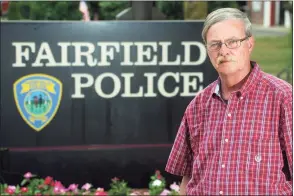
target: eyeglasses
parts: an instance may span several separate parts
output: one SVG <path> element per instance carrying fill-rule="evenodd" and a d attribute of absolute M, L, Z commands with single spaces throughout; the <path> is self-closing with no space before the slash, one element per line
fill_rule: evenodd
<path fill-rule="evenodd" d="M 211 51 L 219 51 L 222 46 L 222 44 L 225 44 L 227 48 L 231 49 L 235 49 L 239 47 L 240 47 L 242 41 L 243 41 L 249 38 L 251 36 L 246 36 L 245 38 L 239 39 L 233 39 L 227 40 L 227 41 L 223 43 L 224 42 L 214 42 L 206 45 L 208 50 Z"/>

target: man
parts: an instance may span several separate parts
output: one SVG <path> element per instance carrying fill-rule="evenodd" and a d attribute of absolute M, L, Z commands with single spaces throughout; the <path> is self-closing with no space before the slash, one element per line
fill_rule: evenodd
<path fill-rule="evenodd" d="M 186 109 L 166 166 L 166 171 L 175 175 L 183 176 L 180 191 L 181 195 L 292 195 L 292 111 L 292 87 L 286 82 L 271 75 L 262 72 L 258 64 L 249 59 L 254 47 L 254 40 L 251 30 L 251 24 L 244 12 L 231 8 L 223 8 L 210 13 L 206 18 L 202 34 L 210 60 L 219 75 L 218 79 L 196 95 Z M 282 169 L 286 164 L 290 169 L 291 179 L 287 179 Z M 283 152 L 285 152 L 287 161 L 283 161 Z"/>

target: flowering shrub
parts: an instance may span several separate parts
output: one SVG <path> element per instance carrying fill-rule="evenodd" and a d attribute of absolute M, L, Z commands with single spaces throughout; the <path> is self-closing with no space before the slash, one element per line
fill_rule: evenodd
<path fill-rule="evenodd" d="M 161 176 L 160 171 L 157 170 L 155 173 L 155 175 L 151 176 L 151 180 L 149 184 L 149 191 L 150 195 L 158 195 L 163 192 L 166 186 L 166 184 L 165 179 Z"/>
<path fill-rule="evenodd" d="M 44 179 L 36 178 L 34 177 L 37 177 L 29 172 L 24 175 L 24 179 L 21 183 L 20 185 L 15 186 L 11 185 L 3 184 L 0 185 L 0 195 L 33 195 L 38 196 L 45 195 L 43 196 L 50 195 L 107 195 L 103 188 L 98 188 L 96 189 L 92 188 L 92 185 L 88 183 L 84 184 L 79 190 L 79 184 L 70 184 L 67 188 L 59 181 L 53 179 L 52 177 L 48 176 Z"/>
<path fill-rule="evenodd" d="M 149 194 L 152 195 L 179 195 L 179 186 L 174 182 L 170 187 L 171 190 L 166 189 L 166 183 L 165 179 L 161 174 L 159 170 L 158 169 L 152 177 L 151 175 L 151 180 L 149 184 Z"/>
<path fill-rule="evenodd" d="M 130 195 L 131 191 L 131 188 L 128 187 L 127 182 L 123 181 L 125 180 L 119 181 L 121 180 L 120 179 L 116 178 L 116 177 L 112 179 L 112 183 L 110 185 L 111 188 L 110 189 L 108 192 L 109 195 L 116 195 L 125 196 Z"/>
<path fill-rule="evenodd" d="M 142 195 L 142 193 L 132 192 L 132 188 L 128 187 L 127 182 L 126 182 L 117 178 L 113 178 L 111 183 L 110 188 L 107 192 L 102 188 L 94 188 L 91 183 L 86 183 L 79 188 L 79 184 L 71 184 L 66 188 L 61 182 L 56 180 L 49 176 L 45 178 L 38 178 L 34 175 L 29 172 L 23 176 L 24 178 L 20 184 L 21 185 L 14 185 L 0 184 L 0 195 L 15 195 L 19 196 L 26 195 L 42 196 L 61 195 L 91 195 L 96 196 L 119 195 Z M 149 192 L 143 193 L 146 195 L 179 195 L 179 187 L 175 182 L 170 186 L 170 190 L 166 189 L 165 188 L 166 183 L 164 178 L 161 176 L 159 171 L 156 171 L 154 176 L 152 176 L 149 185 Z"/>

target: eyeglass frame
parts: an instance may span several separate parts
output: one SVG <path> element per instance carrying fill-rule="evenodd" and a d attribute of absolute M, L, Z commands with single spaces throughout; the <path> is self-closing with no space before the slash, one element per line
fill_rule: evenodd
<path fill-rule="evenodd" d="M 240 47 L 242 42 L 247 39 L 251 37 L 252 36 L 246 36 L 246 37 L 239 39 L 231 39 L 224 42 L 218 41 L 220 42 L 216 42 L 218 45 L 218 49 L 216 50 L 210 50 L 208 46 L 210 45 L 206 44 L 205 44 L 207 47 L 206 46 L 207 50 L 214 52 L 219 51 L 221 48 L 223 44 L 225 44 L 227 48 L 231 49 L 235 49 Z M 237 41 L 239 42 L 238 46 L 234 48 L 230 48 L 227 46 L 227 42 L 229 41 L 233 41 L 231 40 Z"/>

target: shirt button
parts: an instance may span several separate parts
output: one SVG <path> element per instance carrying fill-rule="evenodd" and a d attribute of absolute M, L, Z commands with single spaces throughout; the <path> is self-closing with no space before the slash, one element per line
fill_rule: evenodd
<path fill-rule="evenodd" d="M 225 168 L 225 164 L 222 164 L 222 168 Z"/>
<path fill-rule="evenodd" d="M 258 162 L 262 161 L 261 160 L 261 156 L 260 155 L 256 155 L 255 157 L 255 161 Z"/>
<path fill-rule="evenodd" d="M 240 100 L 243 100 L 243 97 L 241 95 Z"/>
<path fill-rule="evenodd" d="M 228 113 L 228 117 L 231 117 L 231 113 Z"/>
<path fill-rule="evenodd" d="M 228 139 L 225 139 L 225 142 L 228 143 Z"/>
<path fill-rule="evenodd" d="M 219 194 L 222 195 L 223 193 L 223 191 L 220 191 Z"/>

